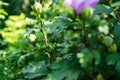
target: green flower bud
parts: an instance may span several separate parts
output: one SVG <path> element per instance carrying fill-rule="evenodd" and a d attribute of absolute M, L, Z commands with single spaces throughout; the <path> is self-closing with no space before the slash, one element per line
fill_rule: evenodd
<path fill-rule="evenodd" d="M 97 15 L 93 15 L 93 17 L 91 19 L 91 26 L 94 27 L 98 27 L 100 22 L 100 17 Z"/>
<path fill-rule="evenodd" d="M 90 7 L 89 6 L 85 7 L 82 11 L 81 14 L 80 14 L 82 19 L 84 20 L 88 20 L 92 15 L 93 17 L 93 9 Z"/>
<path fill-rule="evenodd" d="M 108 22 L 105 20 L 101 20 L 99 24 L 102 26 L 107 25 L 108 25 Z"/>
<path fill-rule="evenodd" d="M 117 45 L 116 44 L 112 44 L 109 48 L 108 46 L 108 51 L 114 53 L 116 53 L 117 49 Z"/>
<path fill-rule="evenodd" d="M 103 34 L 99 34 L 98 36 L 97 34 L 97 40 L 99 43 L 103 43 L 102 42 L 104 35 Z"/>
<path fill-rule="evenodd" d="M 42 12 L 42 5 L 38 2 L 36 1 L 32 7 L 33 11 L 38 14 Z"/>
<path fill-rule="evenodd" d="M 110 36 L 104 36 L 103 39 L 102 43 L 107 47 L 109 47 L 111 44 L 112 46 L 113 40 Z"/>
<path fill-rule="evenodd" d="M 98 29 L 101 33 L 108 34 L 109 34 L 109 27 L 107 21 L 103 20 L 101 20 L 100 22 L 99 20 L 99 25 Z"/>

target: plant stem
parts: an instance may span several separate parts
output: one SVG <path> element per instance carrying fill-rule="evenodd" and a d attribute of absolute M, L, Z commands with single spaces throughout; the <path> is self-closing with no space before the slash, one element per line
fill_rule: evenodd
<path fill-rule="evenodd" d="M 83 35 L 85 35 L 85 40 L 87 45 L 89 42 L 88 34 L 85 24 L 85 22 L 83 22 Z"/>
<path fill-rule="evenodd" d="M 44 41 L 45 41 L 46 48 L 50 48 L 50 47 L 47 42 L 47 38 L 46 33 L 43 26 L 43 22 L 41 22 L 41 30 L 44 37 Z"/>

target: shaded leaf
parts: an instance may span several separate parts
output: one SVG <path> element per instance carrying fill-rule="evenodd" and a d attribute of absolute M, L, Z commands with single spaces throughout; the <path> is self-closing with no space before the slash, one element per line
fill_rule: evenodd
<path fill-rule="evenodd" d="M 109 6 L 105 6 L 105 5 L 98 4 L 95 8 L 95 13 L 99 14 L 104 13 L 111 13 L 112 11 Z"/>
<path fill-rule="evenodd" d="M 120 61 L 118 61 L 115 68 L 117 71 L 120 71 Z"/>
<path fill-rule="evenodd" d="M 116 64 L 119 59 L 120 61 L 120 54 L 111 54 L 109 55 L 108 55 L 106 59 L 107 65 L 115 65 Z"/>
<path fill-rule="evenodd" d="M 47 79 L 44 80 L 63 80 L 61 79 L 70 80 L 77 80 L 79 74 L 79 70 L 78 72 L 74 67 L 73 68 L 69 62 L 67 63 L 68 62 L 64 62 L 60 63 L 54 63 L 52 66 L 53 69 L 55 69 L 52 73 L 48 74 L 48 75 Z"/>
<path fill-rule="evenodd" d="M 100 55 L 98 51 L 93 51 L 95 50 L 92 51 L 86 48 L 87 49 L 83 49 L 80 53 L 77 54 L 78 59 L 79 57 L 79 61 L 81 65 L 81 67 L 83 67 L 84 68 L 90 66 L 88 65 L 92 65 L 92 64 L 95 59 L 95 63 L 93 64 L 98 65 L 100 62 Z"/>
<path fill-rule="evenodd" d="M 40 61 L 42 62 L 35 62 L 31 63 L 25 67 L 21 70 L 21 73 L 24 74 L 25 78 L 32 79 L 42 76 L 47 74 L 48 72 L 47 66 L 46 66 L 44 61 Z"/>
<path fill-rule="evenodd" d="M 115 25 L 114 26 L 114 32 L 116 36 L 120 39 L 120 23 Z"/>
<path fill-rule="evenodd" d="M 93 51 L 93 55 L 95 60 L 95 65 L 98 65 L 99 64 L 101 60 L 100 53 L 97 51 Z"/>

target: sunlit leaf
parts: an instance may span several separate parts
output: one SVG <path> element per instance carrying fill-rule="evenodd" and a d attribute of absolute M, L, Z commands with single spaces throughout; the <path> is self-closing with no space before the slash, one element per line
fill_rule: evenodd
<path fill-rule="evenodd" d="M 111 6 L 114 7 L 120 7 L 120 1 L 114 3 L 112 3 Z"/>

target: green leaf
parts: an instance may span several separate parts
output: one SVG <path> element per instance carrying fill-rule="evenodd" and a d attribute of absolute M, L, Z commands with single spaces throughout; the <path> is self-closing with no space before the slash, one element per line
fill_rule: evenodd
<path fill-rule="evenodd" d="M 112 2 L 111 7 L 120 7 L 120 1 L 114 3 L 113 4 Z"/>
<path fill-rule="evenodd" d="M 117 54 L 112 54 L 108 55 L 106 59 L 107 65 L 115 65 L 116 64 L 119 59 L 120 61 L 120 54 L 116 53 Z"/>
<path fill-rule="evenodd" d="M 3 9 L 0 9 L 0 14 L 7 15 L 9 14 Z"/>
<path fill-rule="evenodd" d="M 120 71 L 120 61 L 118 61 L 115 68 L 117 71 Z"/>
<path fill-rule="evenodd" d="M 2 1 L 0 1 L 0 5 L 3 5 L 8 6 L 9 4 Z"/>
<path fill-rule="evenodd" d="M 42 62 L 35 62 L 31 63 L 22 69 L 21 72 L 23 74 L 25 78 L 32 79 L 42 76 L 47 74 L 48 72 L 47 66 L 44 61 L 40 61 Z"/>
<path fill-rule="evenodd" d="M 24 62 L 24 61 L 26 58 L 34 55 L 34 52 L 30 52 L 24 55 L 21 55 L 18 60 L 17 63 L 19 64 L 23 62 Z"/>
<path fill-rule="evenodd" d="M 101 60 L 100 53 L 97 51 L 93 51 L 93 55 L 95 60 L 95 65 L 98 65 L 99 64 Z"/>
<path fill-rule="evenodd" d="M 5 16 L 0 14 L 0 19 L 5 19 Z"/>
<path fill-rule="evenodd" d="M 116 36 L 120 39 L 120 23 L 116 23 L 118 24 L 114 25 L 114 32 Z"/>
<path fill-rule="evenodd" d="M 110 7 L 108 6 L 103 5 L 99 4 L 95 7 L 95 12 L 96 14 L 107 13 L 111 13 L 112 11 Z"/>
<path fill-rule="evenodd" d="M 63 28 L 63 27 L 66 28 L 70 27 L 74 28 L 78 28 L 79 26 L 75 24 L 77 23 L 73 23 L 73 21 L 71 19 L 64 16 L 59 16 L 55 17 L 56 21 L 54 22 L 52 22 L 54 23 L 50 25 L 51 28 L 55 28 L 53 27 L 58 28 L 58 27 Z"/>
<path fill-rule="evenodd" d="M 85 48 L 87 49 L 83 49 L 80 54 L 79 52 L 77 55 L 78 59 L 79 57 L 79 62 L 81 65 L 81 67 L 85 68 L 86 67 L 90 64 L 92 64 L 93 55 L 90 53 L 89 49 Z"/>
<path fill-rule="evenodd" d="M 80 72 L 76 70 L 75 67 L 71 66 L 72 65 L 68 62 L 61 62 L 59 63 L 55 63 L 52 65 L 52 69 L 56 69 L 54 70 L 53 71 L 53 72 L 49 74 L 48 73 L 48 77 L 44 80 L 64 80 L 62 79 L 69 80 L 77 80 L 79 73 Z M 72 75 L 72 76 L 71 77 L 71 75 Z"/>
<path fill-rule="evenodd" d="M 94 50 L 92 51 L 86 48 L 87 49 L 83 49 L 79 54 L 78 52 L 77 56 L 79 59 L 79 63 L 82 65 L 80 66 L 84 68 L 88 67 L 88 66 L 93 64 L 93 61 L 94 59 L 95 61 L 95 63 L 94 64 L 97 65 L 100 63 L 100 56 L 99 52 Z"/>

